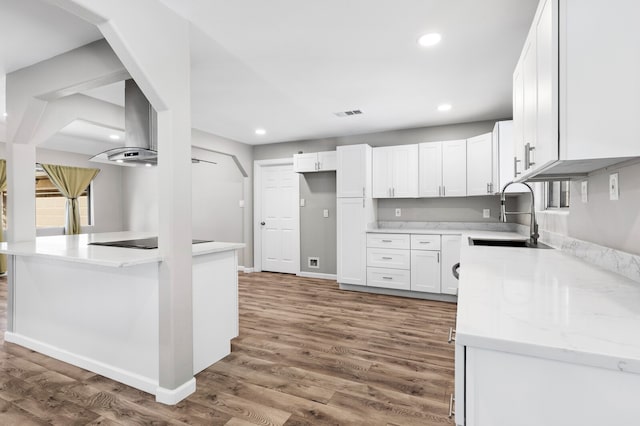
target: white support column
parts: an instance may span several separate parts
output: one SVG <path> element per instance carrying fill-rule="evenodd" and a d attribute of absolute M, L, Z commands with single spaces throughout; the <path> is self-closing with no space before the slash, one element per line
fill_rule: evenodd
<path fill-rule="evenodd" d="M 8 141 L 7 146 L 7 222 L 8 228 L 7 241 L 27 241 L 34 240 L 36 236 L 35 193 L 35 174 L 36 152 L 34 145 Z"/>

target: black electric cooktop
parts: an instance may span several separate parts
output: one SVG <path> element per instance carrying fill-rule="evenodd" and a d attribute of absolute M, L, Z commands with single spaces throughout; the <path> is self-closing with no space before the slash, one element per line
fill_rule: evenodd
<path fill-rule="evenodd" d="M 158 248 L 158 237 L 150 237 L 152 238 L 137 239 L 116 241 L 102 242 L 92 242 L 88 244 L 91 245 L 106 246 L 124 248 L 147 249 L 154 249 Z M 202 243 L 213 242 L 210 240 L 204 240 L 194 239 L 191 244 L 197 244 Z"/>

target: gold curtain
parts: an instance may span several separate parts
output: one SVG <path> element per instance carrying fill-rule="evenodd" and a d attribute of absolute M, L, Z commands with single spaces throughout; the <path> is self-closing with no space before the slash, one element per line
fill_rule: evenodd
<path fill-rule="evenodd" d="M 99 169 L 93 169 L 54 165 L 44 164 L 40 164 L 49 177 L 50 180 L 67 199 L 66 208 L 65 235 L 72 235 L 80 233 L 80 224 L 79 205 L 77 199 L 86 189 L 99 172 Z"/>
<path fill-rule="evenodd" d="M 6 191 L 6 160 L 0 158 L 0 197 L 2 196 L 2 192 Z M 4 254 L 0 256 L 0 273 L 5 273 L 7 270 L 7 258 Z M 2 220 L 2 211 L 0 211 L 0 242 L 5 240 Z M 4 207 L 2 203 L 0 198 L 0 206 Z"/>

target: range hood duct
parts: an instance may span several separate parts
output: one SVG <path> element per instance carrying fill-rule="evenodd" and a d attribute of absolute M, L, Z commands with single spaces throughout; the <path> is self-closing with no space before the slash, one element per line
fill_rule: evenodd
<path fill-rule="evenodd" d="M 89 161 L 112 162 L 119 164 L 132 166 L 139 165 L 157 165 L 157 113 L 133 79 L 125 80 L 125 146 L 109 150 L 92 157 Z"/>

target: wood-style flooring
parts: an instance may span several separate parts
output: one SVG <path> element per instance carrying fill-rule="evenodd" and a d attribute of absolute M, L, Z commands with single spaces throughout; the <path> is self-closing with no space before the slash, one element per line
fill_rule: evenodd
<path fill-rule="evenodd" d="M 227 425 L 231 426 L 254 425 L 453 425 L 447 416 L 449 396 L 453 391 L 454 347 L 447 343 L 448 329 L 454 324 L 456 307 L 452 304 L 342 291 L 338 290 L 336 282 L 269 273 L 240 274 L 240 335 L 233 343 L 231 355 L 197 375 L 197 392 L 174 407 L 156 403 L 153 396 L 95 374 L 1 340 L 0 353 L 0 425 Z M 3 332 L 6 326 L 6 279 L 0 279 L 0 326 Z"/>

